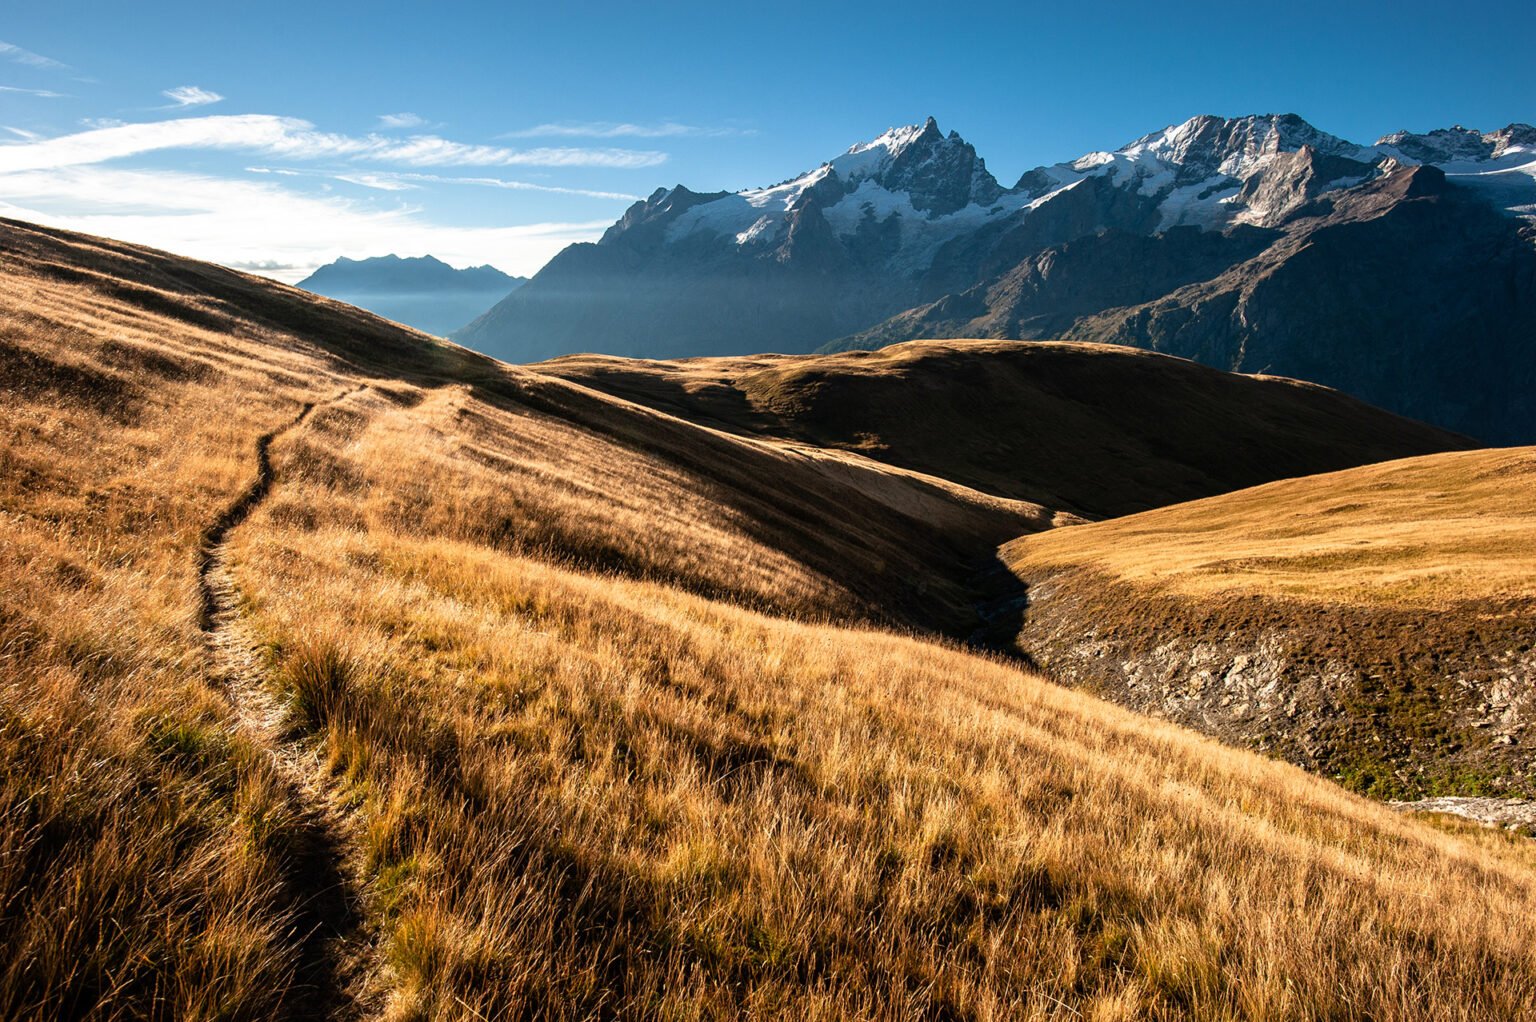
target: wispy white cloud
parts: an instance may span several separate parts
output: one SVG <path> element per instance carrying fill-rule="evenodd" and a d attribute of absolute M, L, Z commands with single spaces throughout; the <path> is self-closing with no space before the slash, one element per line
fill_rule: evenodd
<path fill-rule="evenodd" d="M 378 119 L 380 127 L 392 129 L 403 129 L 419 127 L 425 124 L 425 120 L 415 113 L 405 112 L 381 114 Z"/>
<path fill-rule="evenodd" d="M 244 169 L 248 173 L 290 178 L 314 178 L 344 182 L 380 191 L 397 192 L 415 190 L 419 185 L 401 179 L 401 175 L 385 172 L 322 170 L 303 170 L 279 167 L 249 166 Z"/>
<path fill-rule="evenodd" d="M 456 142 L 427 134 L 401 140 L 380 135 L 352 136 L 317 131 L 311 123 L 295 118 L 253 114 L 197 117 L 103 127 L 40 141 L 0 145 L 0 173 L 96 164 L 166 150 L 189 149 L 250 151 L 291 159 L 343 158 L 416 167 L 451 166 L 517 166 L 637 168 L 660 165 L 668 158 L 664 152 L 615 148 L 546 147 L 519 149 Z"/>
<path fill-rule="evenodd" d="M 41 137 L 38 133 L 25 129 L 19 128 L 12 126 L 2 126 L 4 130 L 24 140 L 35 140 Z"/>
<path fill-rule="evenodd" d="M 232 268 L 252 273 L 270 276 L 286 272 L 304 271 L 308 268 L 272 259 L 260 259 L 256 260 L 237 261 L 226 264 Z"/>
<path fill-rule="evenodd" d="M 0 41 L 0 57 L 25 66 L 41 69 L 62 71 L 69 70 L 69 66 L 59 61 L 41 55 L 4 41 Z"/>
<path fill-rule="evenodd" d="M 326 170 L 299 170 L 291 168 L 252 166 L 245 168 L 248 173 L 293 177 L 298 176 L 324 178 L 387 192 L 412 191 L 427 185 L 446 185 L 471 186 L 626 201 L 636 201 L 642 197 L 633 193 L 560 186 L 493 177 L 445 175 L 414 172 Z"/>
<path fill-rule="evenodd" d="M 335 180 L 385 192 L 397 192 L 415 190 L 418 186 L 408 181 L 401 180 L 398 175 L 383 173 L 332 173 L 317 175 L 328 177 Z"/>
<path fill-rule="evenodd" d="M 453 227 L 429 222 L 420 208 L 408 206 L 380 210 L 333 195 L 301 194 L 277 183 L 219 178 L 206 175 L 85 165 L 8 172 L 0 176 L 0 215 L 143 243 L 182 254 L 242 267 L 292 282 L 340 255 L 365 255 L 396 251 L 429 252 L 454 265 L 494 264 L 511 273 L 532 274 L 568 243 L 595 240 L 611 221 L 536 223 L 505 227 Z"/>
<path fill-rule="evenodd" d="M 615 200 L 636 201 L 642 196 L 629 193 L 546 185 L 517 180 L 511 180 L 492 177 L 467 177 L 412 173 L 386 175 L 402 181 L 450 185 L 463 185 L 487 187 L 518 191 L 528 191 Z"/>
<path fill-rule="evenodd" d="M 184 85 L 162 91 L 162 95 L 172 101 L 172 108 L 177 109 L 215 104 L 222 101 L 225 97 L 213 91 L 204 89 L 198 86 Z"/>
<path fill-rule="evenodd" d="M 704 127 L 671 122 L 647 124 L 620 122 L 597 121 L 593 122 L 564 122 L 548 123 L 504 133 L 501 138 L 620 138 L 723 137 L 754 134 L 753 130 L 730 127 Z"/>
<path fill-rule="evenodd" d="M 556 146 L 522 148 L 464 143 L 431 135 L 341 134 L 322 131 L 306 120 L 269 115 L 177 116 L 158 122 L 89 121 L 83 130 L 47 139 L 14 129 L 15 140 L 0 140 L 0 214 L 130 240 L 292 281 L 339 256 L 401 251 L 429 252 L 455 265 L 494 264 L 514 273 L 532 274 L 568 243 L 595 240 L 612 221 L 547 222 L 501 227 L 462 227 L 433 222 L 422 206 L 434 189 L 469 186 L 630 201 L 627 193 L 524 181 L 489 173 L 457 176 L 446 168 L 545 167 L 649 168 L 667 160 L 667 153 L 623 148 Z M 298 166 L 247 166 L 248 173 L 177 170 L 173 160 L 120 162 L 174 151 L 242 153 Z M 374 195 L 296 179 L 330 178 L 384 193 Z"/>
<path fill-rule="evenodd" d="M 376 162 L 397 162 L 412 166 L 520 166 L 638 168 L 656 166 L 666 161 L 668 155 L 662 152 L 613 148 L 544 147 L 522 150 L 491 146 L 459 143 L 431 135 L 419 135 L 399 142 L 370 136 L 364 139 L 347 139 L 346 146 L 356 145 L 358 154 Z"/>
<path fill-rule="evenodd" d="M 0 85 L 0 92 L 4 92 L 29 95 L 41 98 L 66 98 L 66 94 L 50 90 L 26 88 Z"/>

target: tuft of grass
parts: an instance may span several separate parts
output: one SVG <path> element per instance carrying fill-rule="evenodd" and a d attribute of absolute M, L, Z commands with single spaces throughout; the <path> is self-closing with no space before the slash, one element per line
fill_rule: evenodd
<path fill-rule="evenodd" d="M 348 693 L 354 684 L 358 669 L 356 663 L 342 648 L 329 641 L 314 641 L 286 650 L 279 676 L 281 688 L 289 694 L 289 714 L 293 725 L 305 732 L 318 732 L 343 710 Z"/>

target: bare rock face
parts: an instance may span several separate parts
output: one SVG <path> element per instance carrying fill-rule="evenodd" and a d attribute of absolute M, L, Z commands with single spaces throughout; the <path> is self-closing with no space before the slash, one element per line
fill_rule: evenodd
<path fill-rule="evenodd" d="M 1536 797 L 1536 651 L 1529 647 L 1536 621 L 1529 606 L 1449 608 L 1434 612 L 1307 605 L 1251 596 L 1202 601 L 1145 591 L 1081 571 L 1031 578 L 1017 645 L 1055 677 L 1130 707 L 1272 754 L 1378 797 L 1409 799 L 1470 787 L 1503 797 Z"/>
<path fill-rule="evenodd" d="M 1401 812 L 1434 814 L 1456 817 L 1491 827 L 1497 827 L 1536 838 L 1536 801 L 1519 798 L 1510 799 L 1470 796 L 1440 796 L 1410 801 L 1392 800 L 1386 805 Z"/>
<path fill-rule="evenodd" d="M 1536 440 L 1536 244 L 1516 223 L 1452 185 L 1433 167 L 1413 167 L 1341 193 L 1323 206 L 1293 216 L 1283 237 L 1265 251 L 1204 282 L 1177 289 L 1154 301 L 1084 317 L 1066 332 L 1073 337 L 1126 343 L 1181 355 L 1229 370 L 1287 375 L 1330 385 L 1400 414 L 1438 424 L 1494 444 Z"/>
<path fill-rule="evenodd" d="M 1345 157 L 1321 154 L 1309 146 L 1303 146 L 1294 153 L 1279 154 L 1264 172 L 1254 175 L 1244 182 L 1239 197 L 1248 209 L 1247 222 L 1264 226 L 1282 225 L 1289 216 L 1329 190 L 1366 181 L 1373 176 L 1373 165 Z"/>

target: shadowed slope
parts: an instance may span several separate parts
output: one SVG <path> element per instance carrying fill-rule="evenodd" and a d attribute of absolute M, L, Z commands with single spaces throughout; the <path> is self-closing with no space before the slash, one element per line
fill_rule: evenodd
<path fill-rule="evenodd" d="M 578 355 L 536 367 L 636 401 L 743 432 L 793 437 L 949 478 L 977 489 L 1096 517 L 1119 515 L 1271 481 L 1404 456 L 1470 447 L 1467 439 L 1380 411 L 1332 390 L 1277 377 L 1236 376 L 1163 355 L 1095 344 L 976 341 L 915 341 L 882 349 L 817 356 L 771 356 L 651 362 Z"/>

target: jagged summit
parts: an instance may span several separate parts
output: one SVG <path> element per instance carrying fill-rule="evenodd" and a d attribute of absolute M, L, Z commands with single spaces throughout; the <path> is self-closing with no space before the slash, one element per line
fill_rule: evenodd
<path fill-rule="evenodd" d="M 867 181 L 887 192 L 908 194 L 912 208 L 932 216 L 952 213 L 968 205 L 992 202 L 1004 191 L 971 145 L 953 130 L 946 136 L 931 115 L 923 123 L 891 128 L 873 139 L 850 146 L 843 154 L 803 175 L 772 188 L 748 191 L 743 195 L 770 196 L 785 190 L 796 198 L 820 184 L 822 197 L 833 190 L 845 195 L 859 190 Z"/>
<path fill-rule="evenodd" d="M 791 264 L 815 251 L 818 265 L 840 260 L 836 247 L 846 244 L 866 255 L 883 253 L 903 275 L 922 268 L 937 246 L 996 212 L 993 207 L 1006 193 L 970 144 L 954 131 L 946 135 L 932 116 L 921 123 L 892 128 L 801 175 L 775 185 L 738 192 L 696 193 L 681 185 L 659 190 L 634 205 L 604 235 L 600 244 L 651 253 L 666 245 L 722 246 Z"/>
<path fill-rule="evenodd" d="M 884 133 L 869 141 L 855 144 L 849 147 L 845 155 L 853 155 L 878 149 L 882 149 L 892 156 L 898 155 L 909 147 L 920 142 L 931 144 L 943 140 L 944 136 L 934 117 L 928 116 L 923 123 L 887 129 Z"/>
<path fill-rule="evenodd" d="M 1092 152 L 1072 161 L 1028 171 L 1016 187 L 1038 195 L 1088 175 L 1109 174 L 1140 182 L 1143 193 L 1224 178 L 1235 184 L 1248 179 L 1282 153 L 1296 152 L 1305 147 L 1323 155 L 1359 159 L 1372 159 L 1371 150 L 1318 129 L 1296 114 L 1255 114 L 1231 119 L 1203 114 L 1141 137 L 1113 151 Z"/>
<path fill-rule="evenodd" d="M 855 145 L 829 165 L 836 177 L 855 187 L 869 179 L 888 191 L 909 193 L 913 208 L 929 214 L 948 214 L 973 204 L 991 203 L 1003 192 L 973 147 L 955 131 L 945 136 L 931 115 L 923 124 L 891 129 L 869 142 Z"/>

